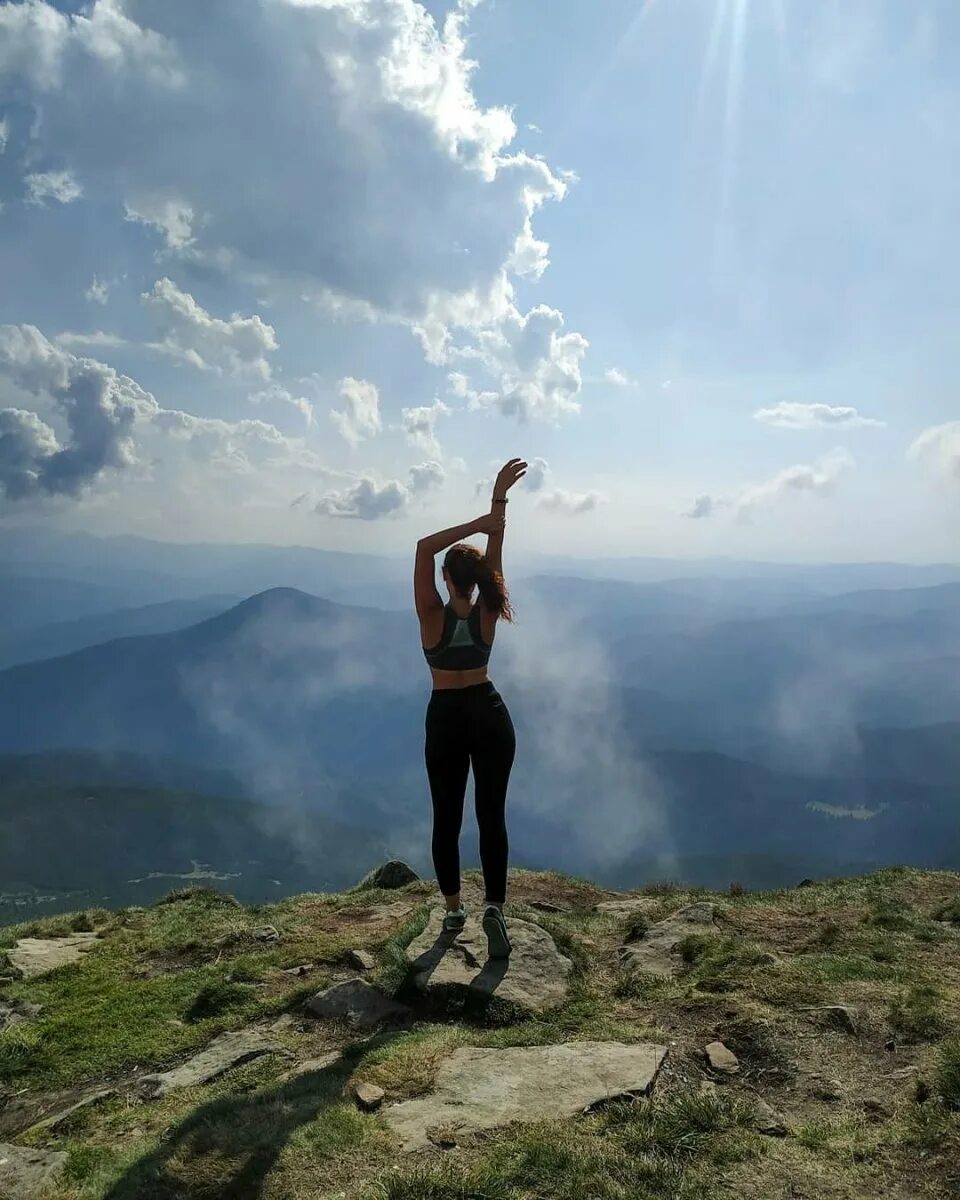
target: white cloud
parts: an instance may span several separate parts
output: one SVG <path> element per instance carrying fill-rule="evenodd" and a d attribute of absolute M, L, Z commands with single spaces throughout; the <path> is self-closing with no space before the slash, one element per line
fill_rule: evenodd
<path fill-rule="evenodd" d="M 522 481 L 522 486 L 533 492 L 539 492 L 544 488 L 550 468 L 547 462 L 541 457 L 535 457 L 528 461 L 527 469 Z"/>
<path fill-rule="evenodd" d="M 266 388 L 249 396 L 251 404 L 268 406 L 274 404 L 288 407 L 298 412 L 307 426 L 316 424 L 313 404 L 307 397 L 296 395 L 287 388 L 276 383 L 272 383 Z"/>
<path fill-rule="evenodd" d="M 331 517 L 372 521 L 392 515 L 400 515 L 417 498 L 442 485 L 446 476 L 442 465 L 436 462 L 427 462 L 410 467 L 408 483 L 396 479 L 380 482 L 370 474 L 362 474 L 344 489 L 327 491 L 314 505 L 316 513 Z"/>
<path fill-rule="evenodd" d="M 115 348 L 129 344 L 122 336 L 101 330 L 86 332 L 65 331 L 56 335 L 54 339 L 58 345 L 69 348 L 73 347 L 90 346 L 104 348 Z"/>
<path fill-rule="evenodd" d="M 375 385 L 369 381 L 346 377 L 340 381 L 339 393 L 343 403 L 343 410 L 331 410 L 330 417 L 344 438 L 352 445 L 356 445 L 363 440 L 373 437 L 381 431 L 382 426 L 379 408 L 379 393 Z"/>
<path fill-rule="evenodd" d="M 547 511 L 563 515 L 572 516 L 582 514 L 593 510 L 605 499 L 602 494 L 596 491 L 591 491 L 584 493 L 576 493 L 557 488 L 541 494 L 537 499 L 536 506 Z"/>
<path fill-rule="evenodd" d="M 167 249 L 174 251 L 183 251 L 193 243 L 193 232 L 194 212 L 190 205 L 175 197 L 155 195 L 142 195 L 136 202 L 126 201 L 125 206 L 125 216 L 128 221 L 140 223 L 157 230 L 163 235 Z"/>
<path fill-rule="evenodd" d="M 577 332 L 563 333 L 563 317 L 559 311 L 540 304 L 524 316 L 512 307 L 496 326 L 478 331 L 475 346 L 450 352 L 459 358 L 478 361 L 496 381 L 496 392 L 471 393 L 469 387 L 460 383 L 463 376 L 455 372 L 456 386 L 464 388 L 471 402 L 482 407 L 496 406 L 503 414 L 517 417 L 520 421 L 539 420 L 553 423 L 580 411 L 579 396 L 582 386 L 582 359 L 588 347 L 586 339 Z"/>
<path fill-rule="evenodd" d="M 274 329 L 257 315 L 246 317 L 234 312 L 227 321 L 212 316 L 189 294 L 184 292 L 168 278 L 162 278 L 141 298 L 159 322 L 163 339 L 156 347 L 198 368 L 238 374 L 249 373 L 269 380 L 271 368 L 266 356 L 278 348 Z"/>
<path fill-rule="evenodd" d="M 782 401 L 771 407 L 758 409 L 753 415 L 755 420 L 777 427 L 804 430 L 823 427 L 834 428 L 883 427 L 885 422 L 862 416 L 854 406 L 833 406 L 823 403 L 803 403 Z"/>
<path fill-rule="evenodd" d="M 90 302 L 105 305 L 108 301 L 111 288 L 111 284 L 108 281 L 99 279 L 98 275 L 94 275 L 92 282 L 84 294 L 86 299 Z"/>
<path fill-rule="evenodd" d="M 441 400 L 436 400 L 433 405 L 401 409 L 401 426 L 409 442 L 436 458 L 440 457 L 442 452 L 436 436 L 436 423 L 439 417 L 449 414 L 449 409 Z"/>
<path fill-rule="evenodd" d="M 626 388 L 635 386 L 636 382 L 622 370 L 616 367 L 610 367 L 604 373 L 604 378 L 607 382 L 616 386 Z"/>
<path fill-rule="evenodd" d="M 27 189 L 27 203 L 42 205 L 49 199 L 62 204 L 68 204 L 80 198 L 83 194 L 83 189 L 70 170 L 63 170 L 28 174 L 24 179 Z"/>
<path fill-rule="evenodd" d="M 925 429 L 912 443 L 908 452 L 911 459 L 931 465 L 939 473 L 960 483 L 960 421 L 953 421 Z"/>
<path fill-rule="evenodd" d="M 9 123 L 7 117 L 0 118 L 0 154 L 5 152 L 9 138 Z"/>
<path fill-rule="evenodd" d="M 701 495 L 684 515 L 693 519 L 707 518 L 722 510 L 730 510 L 737 519 L 747 520 L 758 510 L 771 506 L 785 496 L 799 493 L 830 494 L 842 473 L 854 466 L 854 460 L 846 450 L 838 447 L 814 464 L 799 464 L 788 467 L 767 479 L 744 488 L 732 496 L 720 497 Z"/>

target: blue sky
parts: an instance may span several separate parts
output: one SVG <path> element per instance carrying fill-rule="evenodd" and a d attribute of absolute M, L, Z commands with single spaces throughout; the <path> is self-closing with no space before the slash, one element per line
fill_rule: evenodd
<path fill-rule="evenodd" d="M 956 559 L 960 510 L 960 371 L 956 357 L 960 10 L 949 0 L 559 0 L 413 4 L 411 0 L 104 0 L 86 5 L 0 2 L 0 520 L 176 538 L 276 541 L 397 551 L 421 531 L 473 516 L 493 462 L 517 453 L 537 463 L 510 513 L 514 545 L 560 552 L 824 559 Z"/>

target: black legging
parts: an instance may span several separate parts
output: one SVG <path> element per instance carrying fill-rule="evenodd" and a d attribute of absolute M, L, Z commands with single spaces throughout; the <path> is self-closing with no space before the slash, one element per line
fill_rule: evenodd
<path fill-rule="evenodd" d="M 433 690 L 427 709 L 425 758 L 433 805 L 432 855 L 438 883 L 443 895 L 453 895 L 460 891 L 460 866 L 459 843 L 468 773 L 471 763 L 474 771 L 476 813 L 479 830 L 479 847 L 487 902 L 505 902 L 508 853 L 508 839 L 505 821 L 506 794 L 515 752 L 515 732 L 507 707 L 490 681 L 460 689 Z"/>

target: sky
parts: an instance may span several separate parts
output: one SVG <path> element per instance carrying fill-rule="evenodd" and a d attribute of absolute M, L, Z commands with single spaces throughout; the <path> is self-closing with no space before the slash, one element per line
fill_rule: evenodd
<path fill-rule="evenodd" d="M 0 522 L 186 540 L 263 541 L 395 553 L 423 534 L 479 515 L 498 463 L 516 454 L 532 463 L 508 510 L 510 546 L 553 553 L 823 560 L 956 561 L 960 556 L 960 240 L 960 8 L 950 0 L 582 0 L 361 0 L 10 0 L 0 3 Z"/>

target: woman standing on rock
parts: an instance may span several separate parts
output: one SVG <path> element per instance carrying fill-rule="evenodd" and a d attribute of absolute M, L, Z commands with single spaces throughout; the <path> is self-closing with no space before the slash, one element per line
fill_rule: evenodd
<path fill-rule="evenodd" d="M 433 689 L 427 710 L 425 755 L 433 808 L 432 856 L 438 882 L 446 903 L 444 929 L 461 930 L 467 917 L 461 902 L 459 843 L 468 773 L 473 766 L 480 855 L 485 887 L 484 927 L 491 957 L 507 957 L 511 948 L 502 909 L 505 901 L 508 849 L 504 804 L 515 751 L 515 733 L 508 710 L 486 672 L 498 619 L 512 620 L 510 603 L 502 575 L 502 551 L 508 490 L 524 476 L 528 463 L 513 458 L 502 467 L 494 484 L 490 512 L 472 521 L 422 538 L 417 545 L 414 579 L 415 599 L 423 650 L 432 673 Z M 446 550 L 441 572 L 450 598 L 445 605 L 436 587 L 435 555 Z M 461 540 L 476 534 L 487 534 L 485 554 Z"/>

